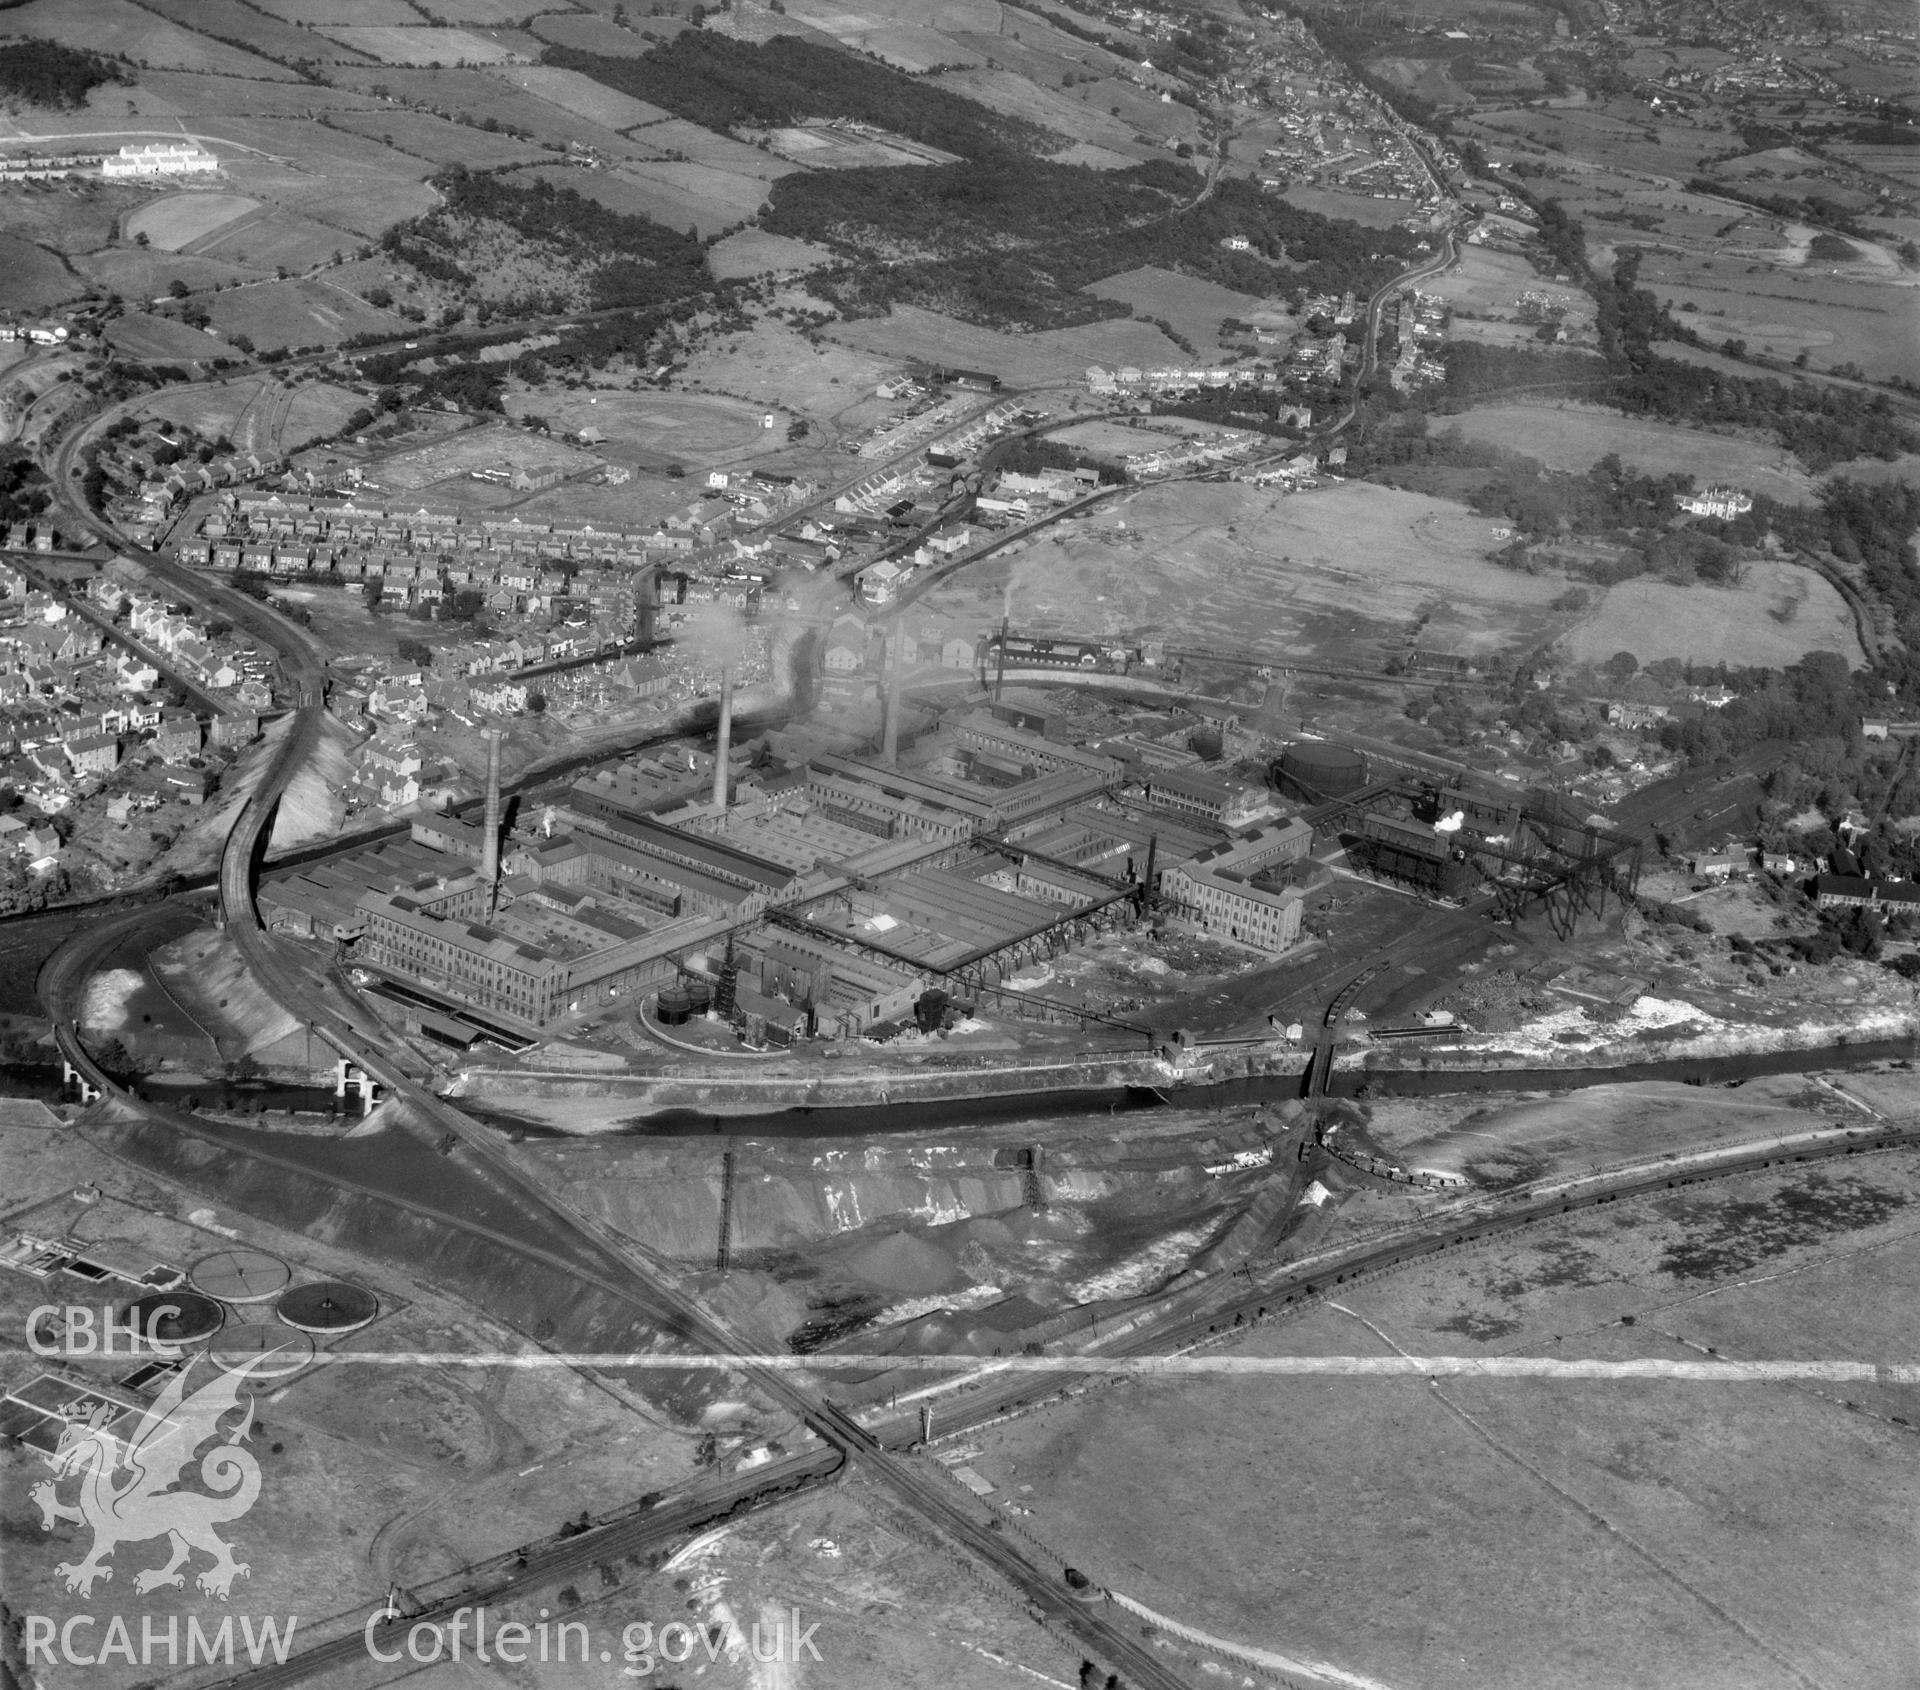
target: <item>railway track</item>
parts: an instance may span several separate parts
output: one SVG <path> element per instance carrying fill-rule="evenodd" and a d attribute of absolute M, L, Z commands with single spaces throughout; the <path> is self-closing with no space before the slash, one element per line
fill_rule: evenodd
<path fill-rule="evenodd" d="M 286 1659 L 213 1681 L 223 1689 L 273 1690 L 352 1664 L 356 1686 L 385 1682 L 418 1672 L 419 1662 L 404 1657 L 406 1635 L 415 1626 L 451 1620 L 460 1609 L 504 1604 L 605 1564 L 655 1551 L 713 1524 L 804 1494 L 833 1479 L 845 1465 L 840 1453 L 830 1449 L 790 1458 L 718 1487 L 643 1510 L 627 1518 L 556 1542 L 500 1556 L 466 1571 L 457 1590 L 400 1613 L 385 1623 L 352 1631 Z"/>
<path fill-rule="evenodd" d="M 1181 1683 L 1167 1663 L 1100 1612 L 1075 1600 L 1054 1569 L 1041 1568 L 926 1465 L 894 1454 L 883 1439 L 798 1376 L 755 1367 L 744 1345 L 637 1247 L 561 1202 L 494 1135 L 395 1065 L 372 1038 L 292 971 L 259 925 L 252 895 L 258 846 L 286 784 L 313 747 L 322 706 L 316 652 L 295 630 L 245 596 L 208 586 L 201 576 L 144 551 L 140 559 L 191 597 L 217 603 L 222 612 L 279 653 L 295 707 L 295 723 L 233 829 L 218 877 L 222 917 L 261 986 L 406 1100 L 430 1123 L 453 1134 L 508 1183 L 563 1250 L 542 1251 L 494 1232 L 493 1240 L 640 1307 L 693 1345 L 739 1361 L 741 1375 L 798 1416 L 828 1444 L 833 1464 L 856 1459 L 882 1486 L 944 1535 L 1008 1581 L 1047 1622 L 1058 1625 L 1140 1690 Z M 1221 1298 L 1217 1286 L 1180 1294 L 1182 1313 L 1122 1338 L 1109 1353 L 1122 1356 L 1205 1342 L 1252 1308 L 1257 1318 L 1350 1282 L 1586 1207 L 1775 1166 L 1914 1146 L 1920 1139 L 1911 1129 L 1876 1129 L 1841 1144 L 1785 1154 L 1758 1152 L 1698 1171 L 1660 1170 L 1624 1174 L 1597 1190 L 1568 1193 L 1369 1247 Z M 63 1051 L 98 1084 L 113 1086 L 79 1044 L 72 1002 L 81 956 L 49 981 Z M 577 1542 L 538 1576 L 605 1557 L 619 1538 Z M 692 1520 L 663 1510 L 631 1525 L 635 1543 L 656 1541 L 655 1533 L 688 1529 Z M 1065 1376 L 1026 1376 L 1017 1388 L 1025 1398 L 1057 1393 Z M 319 1669 L 308 1656 L 290 1679 L 245 1674 L 247 1683 L 291 1682 Z M 354 1659 L 364 1645 L 356 1634 L 329 1646 Z M 769 1499 L 764 1475 L 761 1489 L 744 1489 L 733 1506 Z M 86 513 L 85 525 L 118 547 L 118 535 Z M 478 1231 L 474 1223 L 415 1205 L 438 1220 Z M 403 1201 L 391 1193 L 335 1181 L 387 1202 Z M 59 456 L 63 475 L 82 430 Z"/>
<path fill-rule="evenodd" d="M 260 843 L 282 793 L 317 739 L 322 712 L 319 670 L 311 643 L 249 600 L 261 617 L 235 617 L 244 624 L 263 623 L 262 638 L 281 652 L 295 704 L 295 723 L 230 831 L 218 877 L 221 918 L 254 979 L 277 1002 L 411 1107 L 419 1121 L 465 1145 L 511 1189 L 567 1253 L 549 1258 L 568 1275 L 631 1302 L 683 1341 L 714 1355 L 743 1357 L 740 1374 L 850 1460 L 856 1457 L 880 1484 L 948 1540 L 964 1547 L 1008 1582 L 1027 1604 L 1140 1690 L 1178 1690 L 1182 1680 L 1120 1625 L 1073 1599 L 1060 1580 L 1061 1569 L 1042 1569 L 945 1490 L 942 1481 L 900 1460 L 841 1408 L 793 1375 L 752 1366 L 749 1347 L 671 1280 L 669 1268 L 620 1235 L 561 1201 L 490 1132 L 426 1086 L 388 1055 L 386 1041 L 356 1024 L 288 965 L 260 923 L 252 895 Z M 69 1061 L 105 1093 L 139 1104 L 93 1061 L 79 1040 L 73 991 L 86 972 L 76 956 L 47 976 L 58 1040 Z M 241 596 L 194 582 L 201 595 L 227 599 Z"/>
<path fill-rule="evenodd" d="M 1177 1353 L 1245 1331 L 1248 1323 L 1294 1311 L 1333 1290 L 1588 1209 L 1791 1165 L 1818 1164 L 1884 1152 L 1920 1150 L 1920 1121 L 1906 1126 L 1862 1127 L 1833 1142 L 1794 1149 L 1767 1147 L 1729 1155 L 1705 1165 L 1641 1165 L 1598 1177 L 1577 1190 L 1556 1190 L 1503 1211 L 1458 1218 L 1426 1230 L 1364 1244 L 1348 1252 L 1264 1278 L 1237 1270 L 1201 1306 L 1172 1320 L 1158 1320 L 1088 1352 L 1118 1357 Z M 1042 1401 L 1088 1388 L 1085 1375 L 1028 1373 L 1004 1385 L 989 1387 L 941 1412 L 943 1442 Z M 1153 1304 L 1115 1314 L 1116 1322 L 1152 1313 Z M 911 1435 L 904 1418 L 877 1424 Z"/>

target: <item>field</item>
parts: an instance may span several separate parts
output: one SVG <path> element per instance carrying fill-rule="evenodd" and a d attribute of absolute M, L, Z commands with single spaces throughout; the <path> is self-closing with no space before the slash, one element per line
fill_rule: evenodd
<path fill-rule="evenodd" d="M 1838 1100 L 1797 1074 L 1752 1079 L 1735 1091 L 1688 1086 L 1678 1082 L 1648 1082 L 1491 1100 L 1483 1095 L 1382 1101 L 1374 1106 L 1366 1136 L 1408 1167 L 1466 1177 L 1489 1185 L 1575 1174 L 1670 1151 L 1681 1155 L 1773 1134 L 1783 1137 L 1820 1129 L 1833 1117 Z"/>
<path fill-rule="evenodd" d="M 655 149 L 653 142 L 638 147 L 614 130 L 510 85 L 498 75 L 477 69 L 416 69 L 373 67 L 341 67 L 336 80 L 363 92 L 378 86 L 389 88 L 398 102 L 444 110 L 459 110 L 481 121 L 491 115 L 503 126 L 527 129 L 544 142 L 578 142 L 614 157 L 649 156 Z"/>
<path fill-rule="evenodd" d="M 741 175 L 774 180 L 801 168 L 768 152 L 681 119 L 675 118 L 648 126 L 633 138 L 657 157 L 676 152 L 702 166 L 725 169 Z"/>
<path fill-rule="evenodd" d="M 1738 588 L 1678 587 L 1644 576 L 1605 589 L 1598 604 L 1567 635 L 1563 646 L 1576 661 L 1602 662 L 1620 650 L 1632 651 L 1643 663 L 1668 656 L 1700 663 L 1786 667 L 1815 650 L 1838 652 L 1852 665 L 1863 660 L 1854 624 L 1844 602 L 1826 580 L 1803 566 L 1773 559 L 1750 563 Z"/>
<path fill-rule="evenodd" d="M 831 36 L 854 51 L 868 53 L 914 75 L 941 66 L 979 64 L 982 56 L 961 42 L 963 32 L 979 29 L 993 31 L 1001 25 L 1001 8 L 987 0 L 959 0 L 952 6 L 918 3 L 888 4 L 883 8 L 860 10 L 836 0 L 794 0 L 785 7 L 788 17 Z M 1023 16 L 1023 26 L 1032 20 Z"/>
<path fill-rule="evenodd" d="M 971 1438 L 974 1470 L 1033 1509 L 1026 1526 L 1097 1582 L 1213 1635 L 1360 1675 L 1367 1683 L 1437 1690 L 1771 1690 L 1814 1685 L 1880 1690 L 1911 1684 L 1920 1659 L 1912 1628 L 1884 1620 L 1910 1603 L 1914 1485 L 1905 1389 L 1754 1384 L 1322 1378 L 1126 1385 Z M 1338 1290 L 1317 1309 L 1242 1341 L 1242 1354 L 1478 1354 L 1660 1359 L 1800 1357 L 1875 1360 L 1912 1354 L 1920 1256 L 1906 1211 L 1920 1194 L 1920 1170 L 1906 1155 L 1825 1171 L 1764 1174 L 1532 1229 L 1522 1239 Z"/>
<path fill-rule="evenodd" d="M 839 169 L 947 164 L 956 162 L 958 156 L 916 143 L 855 135 L 821 124 L 810 124 L 773 129 L 768 135 L 772 149 L 784 157 L 813 169 Z"/>
<path fill-rule="evenodd" d="M 558 165 L 535 166 L 526 173 L 561 188 L 569 188 L 624 215 L 641 215 L 677 229 L 697 226 L 704 237 L 752 218 L 771 191 L 769 180 L 694 163 L 626 163 L 610 171 L 585 172 Z M 779 173 L 778 161 L 768 161 L 775 165 L 769 176 Z"/>
<path fill-rule="evenodd" d="M 530 27 L 535 36 L 555 44 L 607 56 L 643 54 L 653 43 L 648 38 L 615 25 L 606 19 L 570 13 L 544 15 L 534 19 Z M 649 26 L 657 29 L 662 20 L 648 18 Z"/>
<path fill-rule="evenodd" d="M 815 347 L 785 324 L 764 320 L 749 334 L 707 344 L 692 355 L 684 375 L 685 385 L 713 392 L 741 395 L 761 408 L 788 407 L 822 426 L 841 413 L 858 409 L 862 427 L 882 413 L 873 388 L 883 374 L 898 366 L 896 360 L 874 356 L 828 339 Z M 526 405 L 537 409 L 546 398 L 526 398 Z M 845 478 L 844 458 L 832 473 Z"/>
<path fill-rule="evenodd" d="M 258 0 L 258 9 L 290 21 L 314 26 L 337 25 L 365 27 L 389 25 L 418 25 L 423 15 L 405 0 Z"/>
<path fill-rule="evenodd" d="M 356 297 L 321 281 L 295 281 L 267 283 L 231 290 L 210 300 L 208 308 L 216 327 L 225 335 L 244 334 L 259 348 L 320 344 L 330 346 L 357 334 L 372 332 L 396 333 L 408 327 L 405 320 L 389 312 L 378 310 Z"/>
<path fill-rule="evenodd" d="M 1910 187 L 1920 186 L 1920 158 L 1913 157 L 1914 149 L 1906 147 L 1834 143 L 1829 148 L 1835 155 L 1860 168 L 1897 178 Z"/>
<path fill-rule="evenodd" d="M 783 427 L 768 432 L 762 425 L 764 410 L 737 400 L 699 393 L 543 392 L 529 397 L 528 406 L 548 418 L 555 428 L 573 433 L 592 425 L 606 436 L 606 449 L 615 456 L 706 465 L 734 461 L 744 455 L 758 455 L 785 442 Z"/>
<path fill-rule="evenodd" d="M 421 27 L 356 26 L 329 26 L 321 28 L 318 33 L 384 64 L 405 67 L 452 66 L 499 63 L 520 57 L 512 48 L 465 30 Z"/>
<path fill-rule="evenodd" d="M 106 338 L 116 351 L 138 361 L 169 363 L 232 355 L 232 349 L 220 339 L 173 320 L 140 312 L 128 312 L 107 327 Z"/>
<path fill-rule="evenodd" d="M 433 0 L 427 9 L 435 15 L 459 24 L 495 26 L 519 21 L 540 8 L 533 0 Z"/>
<path fill-rule="evenodd" d="M 1390 56 L 1370 60 L 1367 68 L 1398 88 L 1424 101 L 1443 106 L 1470 107 L 1476 103 L 1473 94 L 1452 76 L 1449 60 L 1398 56 Z"/>
<path fill-rule="evenodd" d="M 657 222 L 680 228 L 696 226 L 704 239 L 755 217 L 771 193 L 771 180 L 697 163 L 662 162 L 625 165 L 619 173 L 631 184 L 641 208 Z"/>
<path fill-rule="evenodd" d="M 1911 286 L 1821 275 L 1812 270 L 1772 274 L 1759 286 L 1737 276 L 1723 280 L 1711 261 L 1678 260 L 1656 251 L 1642 264 L 1641 281 L 1713 346 L 1730 337 L 1744 340 L 1752 351 L 1790 360 L 1804 350 L 1814 368 L 1829 369 L 1842 362 L 1920 380 L 1920 337 L 1904 330 L 1914 322 L 1917 296 Z"/>
<path fill-rule="evenodd" d="M 927 594 L 924 605 L 977 628 L 1010 614 L 1017 625 L 1102 633 L 1158 632 L 1195 649 L 1250 654 L 1283 664 L 1288 653 L 1377 665 L 1383 650 L 1399 649 L 1416 629 L 1422 646 L 1477 655 L 1533 647 L 1554 630 L 1550 601 L 1565 589 L 1558 580 L 1520 575 L 1485 560 L 1496 547 L 1491 522 L 1447 501 L 1356 483 L 1292 497 L 1239 484 L 1171 485 L 1143 490 L 1102 507 L 1088 523 L 1057 528 L 1012 557 L 998 556 Z"/>
<path fill-rule="evenodd" d="M 536 469 L 555 468 L 569 475 L 593 469 L 599 461 L 591 454 L 527 431 L 490 423 L 443 440 L 396 454 L 367 466 L 367 477 L 380 486 L 412 491 L 474 471 L 499 467 Z"/>
<path fill-rule="evenodd" d="M 931 84 L 968 97 L 993 110 L 1033 122 L 1061 135 L 1066 143 L 1093 145 L 1132 163 L 1164 153 L 1153 141 L 1179 121 L 1168 114 L 1186 111 L 1182 106 L 1162 107 L 1121 84 L 1097 86 L 1098 99 L 1081 100 L 1054 87 L 1038 85 L 1008 69 L 975 69 L 936 74 L 928 79 Z M 1120 105 L 1120 116 L 1111 115 L 1110 107 Z M 1149 137 L 1145 144 L 1134 139 L 1137 133 Z M 1130 99 L 1139 109 L 1130 109 Z"/>
<path fill-rule="evenodd" d="M 346 256 L 358 243 L 355 231 L 284 211 L 268 211 L 230 224 L 201 241 L 192 256 L 203 259 L 231 258 L 257 272 L 282 268 L 297 274 Z"/>
<path fill-rule="evenodd" d="M 1676 182 L 1700 172 L 1702 159 L 1713 153 L 1726 152 L 1726 131 L 1704 126 L 1696 129 L 1671 123 L 1648 122 L 1645 109 L 1624 100 L 1618 113 L 1597 105 L 1580 109 L 1522 110 L 1502 108 L 1477 111 L 1463 126 L 1500 158 L 1510 150 L 1501 143 L 1519 138 L 1574 160 L 1639 174 L 1644 178 Z"/>
<path fill-rule="evenodd" d="M 7 9 L 0 19 L 0 37 L 30 37 L 54 40 L 76 48 L 95 50 L 105 47 L 139 65 L 216 73 L 224 76 L 273 81 L 296 80 L 295 73 L 270 60 L 191 31 L 124 0 L 27 0 L 26 4 Z"/>
<path fill-rule="evenodd" d="M 1116 421 L 1095 420 L 1051 432 L 1049 437 L 1063 445 L 1082 450 L 1112 462 L 1119 462 L 1128 456 L 1154 449 L 1198 433 L 1209 432 L 1204 425 L 1177 418 L 1137 418 L 1142 427 Z"/>
<path fill-rule="evenodd" d="M 1584 299 L 1571 287 L 1546 284 L 1527 260 L 1516 255 L 1498 252 L 1481 247 L 1464 246 L 1457 265 L 1420 283 L 1421 291 L 1446 301 L 1459 316 L 1469 315 L 1511 318 L 1522 294 L 1530 290 L 1549 292 L 1570 300 L 1574 314 L 1580 315 Z M 1587 303 L 1584 315 L 1591 321 L 1591 306 Z"/>
<path fill-rule="evenodd" d="M 370 98 L 350 89 L 323 87 L 316 84 L 248 81 L 184 71 L 143 71 L 137 84 L 129 89 L 114 88 L 113 95 L 125 97 L 114 108 L 89 110 L 88 123 L 111 129 L 118 114 L 131 107 L 153 119 L 185 120 L 193 130 L 218 134 L 221 121 L 233 117 L 300 117 L 363 108 L 371 103 Z"/>
<path fill-rule="evenodd" d="M 259 202 L 241 195 L 218 193 L 186 193 L 166 196 L 138 209 L 126 221 L 127 238 L 145 235 L 150 245 L 168 253 L 177 252 L 259 208 Z"/>
<path fill-rule="evenodd" d="M 1022 336 L 998 333 L 915 307 L 895 306 L 887 317 L 837 322 L 822 332 L 833 338 L 888 359 L 910 359 L 989 371 L 1015 383 L 1082 381 L 1088 364 L 1157 366 L 1183 362 L 1185 355 L 1154 326 L 1122 319 Z"/>
<path fill-rule="evenodd" d="M 506 65 L 492 73 L 515 87 L 616 132 L 666 120 L 671 113 L 608 87 L 578 72 L 549 66 Z"/>
<path fill-rule="evenodd" d="M 742 230 L 715 243 L 708 251 L 709 267 L 718 278 L 729 279 L 765 274 L 801 271 L 832 262 L 835 257 L 829 250 L 806 242 L 752 228 Z"/>
<path fill-rule="evenodd" d="M 1552 470 L 1582 473 L 1607 454 L 1617 454 L 1624 464 L 1646 474 L 1689 473 L 1700 486 L 1727 482 L 1784 503 L 1812 503 L 1818 494 L 1812 479 L 1777 446 L 1626 416 L 1591 406 L 1515 403 L 1477 407 L 1435 421 L 1436 435 L 1452 434 L 1533 457 Z"/>
<path fill-rule="evenodd" d="M 331 120 L 340 127 L 382 142 L 437 166 L 458 162 L 477 169 L 520 164 L 545 156 L 540 147 L 503 133 L 493 133 L 431 114 L 386 107 L 371 111 L 340 114 Z"/>
<path fill-rule="evenodd" d="M 1760 151 L 1716 164 L 1716 172 L 1732 182 L 1765 184 L 1767 191 L 1823 202 L 1849 212 L 1860 212 L 1872 208 L 1876 201 L 1872 194 L 1833 180 L 1833 174 L 1824 161 L 1798 147 L 1784 147 Z"/>
<path fill-rule="evenodd" d="M 1920 479 L 1920 454 L 1908 453 L 1890 461 L 1867 458 L 1851 460 L 1835 467 L 1833 473 L 1853 479 L 1878 483 L 1897 480 L 1912 482 Z"/>
<path fill-rule="evenodd" d="M 432 168 L 421 160 L 341 127 L 321 127 L 306 121 L 278 119 L 234 119 L 224 129 L 252 150 L 227 162 L 227 177 L 234 187 L 282 209 L 370 236 L 380 234 L 390 223 L 418 213 L 437 202 L 424 180 Z"/>
<path fill-rule="evenodd" d="M 6 277 L 6 305 L 14 310 L 29 311 L 41 309 L 73 297 L 82 291 L 81 285 L 57 255 L 17 235 L 0 233 L 0 273 Z"/>
<path fill-rule="evenodd" d="M 269 377 L 247 377 L 214 385 L 159 393 L 143 407 L 144 413 L 190 427 L 206 438 L 228 435 L 240 449 L 276 456 L 296 450 L 317 436 L 335 433 L 364 401 L 348 390 L 323 383 L 304 383 L 289 392 Z"/>
<path fill-rule="evenodd" d="M 238 0 L 143 0 L 143 8 L 157 13 L 205 37 L 242 45 L 276 62 L 291 63 L 314 56 L 313 38 L 286 21 L 266 15 Z"/>
<path fill-rule="evenodd" d="M 1344 220 L 1376 228 L 1394 227 L 1417 208 L 1415 201 L 1377 198 L 1370 195 L 1292 184 L 1280 196 L 1290 203 L 1323 216 Z"/>
<path fill-rule="evenodd" d="M 1104 299 L 1120 301 L 1130 306 L 1138 317 L 1161 318 L 1197 347 L 1204 362 L 1219 362 L 1217 346 L 1221 322 L 1230 316 L 1245 321 L 1256 318 L 1288 320 L 1287 313 L 1262 300 L 1212 283 L 1147 265 L 1088 285 L 1083 291 Z"/>
<path fill-rule="evenodd" d="M 246 419 L 272 409 L 279 384 L 264 377 L 248 377 L 185 390 L 161 391 L 142 407 L 140 413 L 190 428 L 211 440 L 225 434 L 245 449 L 258 450 L 264 442 L 242 438 L 247 432 Z"/>
<path fill-rule="evenodd" d="M 296 274 L 346 259 L 359 245 L 357 230 L 284 211 L 271 211 L 216 233 L 201 244 L 195 255 L 206 259 L 233 256 L 257 271 L 283 269 Z"/>

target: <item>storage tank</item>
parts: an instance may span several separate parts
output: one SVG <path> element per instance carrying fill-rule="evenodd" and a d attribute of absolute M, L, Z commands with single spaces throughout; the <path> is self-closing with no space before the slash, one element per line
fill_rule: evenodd
<path fill-rule="evenodd" d="M 1308 803 L 1343 797 L 1366 786 L 1368 779 L 1366 759 L 1359 751 L 1322 741 L 1301 741 L 1289 745 L 1271 767 L 1272 781 L 1284 795 Z"/>
<path fill-rule="evenodd" d="M 673 1026 L 685 1024 L 689 1020 L 690 1008 L 688 993 L 677 988 L 663 991 L 658 996 L 658 1019 L 662 1025 Z"/>
<path fill-rule="evenodd" d="M 689 1014 L 693 1016 L 704 1016 L 712 1005 L 712 987 L 708 981 L 697 979 L 687 980 L 681 989 L 687 1001 Z"/>

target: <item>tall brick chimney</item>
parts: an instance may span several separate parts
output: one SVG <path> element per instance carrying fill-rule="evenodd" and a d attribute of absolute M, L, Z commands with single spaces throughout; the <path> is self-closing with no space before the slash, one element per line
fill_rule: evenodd
<path fill-rule="evenodd" d="M 490 914 L 497 902 L 500 873 L 501 793 L 501 730 L 496 727 L 488 730 L 488 764 L 480 872 L 488 888 L 488 905 Z"/>
<path fill-rule="evenodd" d="M 712 801 L 723 813 L 728 803 L 728 765 L 731 738 L 734 684 L 734 666 L 729 660 L 723 672 L 718 732 L 716 744 Z"/>

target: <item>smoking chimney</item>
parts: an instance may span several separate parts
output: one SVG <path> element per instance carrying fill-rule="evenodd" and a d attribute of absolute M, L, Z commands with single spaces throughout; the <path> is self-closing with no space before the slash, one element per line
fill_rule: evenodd
<path fill-rule="evenodd" d="M 662 573 L 657 565 L 644 569 L 637 578 L 635 635 L 642 648 L 650 650 L 656 642 L 657 612 L 663 580 Z"/>
<path fill-rule="evenodd" d="M 904 619 L 896 617 L 889 659 L 889 684 L 887 697 L 883 746 L 883 761 L 890 766 L 897 764 L 898 747 L 903 680 L 905 632 Z"/>
<path fill-rule="evenodd" d="M 716 743 L 712 802 L 724 815 L 728 800 L 728 765 L 731 737 L 734 682 L 733 666 L 730 660 L 723 671 L 718 733 Z"/>
<path fill-rule="evenodd" d="M 993 694 L 993 701 L 997 704 L 1001 699 L 1006 661 L 1006 646 L 1009 635 L 1009 618 L 1004 618 L 997 651 L 996 672 Z"/>
<path fill-rule="evenodd" d="M 488 730 L 488 766 L 482 842 L 481 874 L 488 887 L 489 913 L 497 901 L 500 870 L 499 850 L 501 827 L 501 731 L 497 727 Z"/>
<path fill-rule="evenodd" d="M 1148 908 L 1154 889 L 1157 853 L 1157 832 L 1153 832 L 1150 837 L 1144 872 L 1135 893 L 1135 905 L 1137 912 L 1144 914 Z"/>

